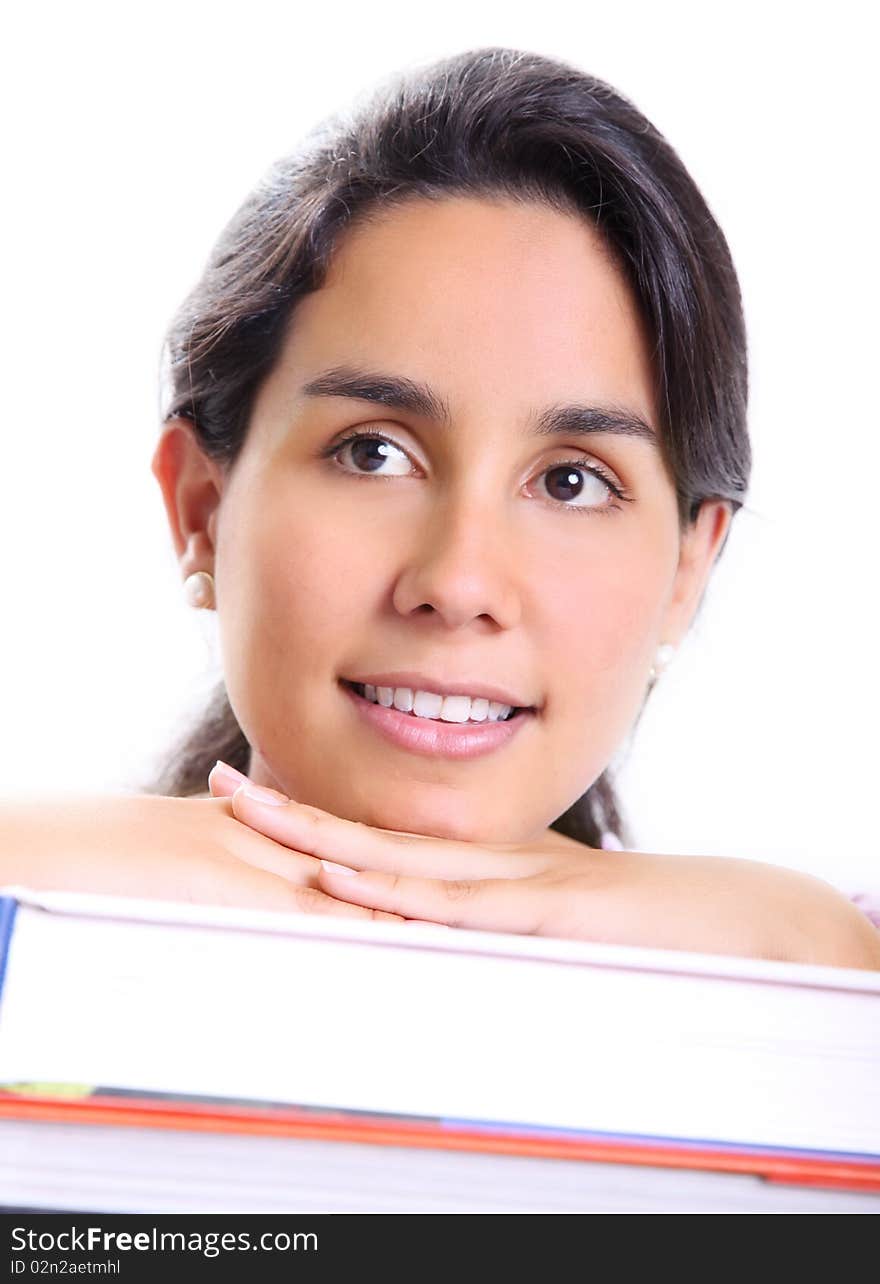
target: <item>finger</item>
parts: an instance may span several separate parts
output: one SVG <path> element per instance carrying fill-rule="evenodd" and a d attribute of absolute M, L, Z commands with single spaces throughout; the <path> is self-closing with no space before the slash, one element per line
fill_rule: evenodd
<path fill-rule="evenodd" d="M 278 842 L 310 855 L 340 862 L 350 867 L 447 879 L 474 878 L 504 878 L 519 879 L 546 869 L 553 859 L 548 854 L 509 844 L 492 846 L 378 828 L 341 818 L 315 807 L 289 800 L 283 803 L 259 801 L 246 792 L 246 787 L 240 787 L 232 794 L 232 809 L 236 818 Z"/>
<path fill-rule="evenodd" d="M 316 857 L 281 844 L 250 826 L 242 823 L 234 816 L 229 798 L 216 798 L 208 800 L 197 800 L 196 805 L 219 809 L 228 819 L 230 829 L 224 843 L 225 849 L 236 860 L 292 883 L 313 888 L 317 887 L 320 862 Z"/>
<path fill-rule="evenodd" d="M 372 870 L 362 871 L 346 870 L 335 863 L 322 860 L 319 877 L 321 886 L 338 898 L 367 907 L 400 914 L 408 919 L 417 918 L 460 928 L 522 934 L 542 934 L 551 909 L 552 888 L 533 879 L 447 880 L 409 877 Z"/>
<path fill-rule="evenodd" d="M 283 888 L 277 889 L 284 903 L 278 907 L 300 913 L 337 915 L 353 918 L 369 918 L 386 921 L 404 921 L 401 914 L 372 907 L 357 906 L 329 895 L 317 885 L 320 862 L 309 856 L 303 855 L 301 864 L 292 865 L 291 856 L 299 854 L 288 852 L 282 853 L 276 844 L 267 841 L 266 848 L 237 854 L 237 858 L 252 866 L 283 880 Z"/>
<path fill-rule="evenodd" d="M 230 850 L 236 859 L 282 879 L 288 884 L 296 884 L 310 891 L 316 891 L 326 900 L 331 900 L 334 908 L 322 907 L 322 901 L 314 901 L 307 894 L 302 904 L 297 900 L 299 893 L 285 888 L 284 895 L 291 900 L 291 908 L 309 912 L 313 904 L 316 912 L 343 913 L 349 916 L 371 917 L 377 920 L 403 921 L 403 917 L 396 913 L 370 909 L 359 915 L 351 915 L 352 906 L 345 902 L 339 902 L 323 893 L 318 886 L 319 860 L 305 853 L 295 852 L 247 826 L 242 824 L 234 817 L 226 800 L 214 799 L 203 802 L 208 808 L 223 803 L 223 809 L 234 829 L 234 836 L 230 842 Z"/>
<path fill-rule="evenodd" d="M 207 808 L 218 809 L 228 822 L 228 833 L 223 833 L 223 846 L 228 855 L 239 861 L 294 883 L 316 887 L 319 861 L 307 853 L 296 851 L 275 841 L 252 827 L 242 823 L 234 816 L 230 798 L 214 798 L 194 801 L 193 805 Z"/>
<path fill-rule="evenodd" d="M 376 907 L 366 907 L 341 900 L 316 887 L 289 884 L 289 893 L 285 898 L 284 908 L 293 912 L 324 916 L 335 916 L 356 919 L 371 919 L 377 921 L 404 921 L 404 916 L 395 912 Z"/>
<path fill-rule="evenodd" d="M 231 797 L 236 788 L 247 781 L 248 777 L 222 760 L 218 760 L 208 776 L 208 785 L 210 793 L 215 797 Z"/>

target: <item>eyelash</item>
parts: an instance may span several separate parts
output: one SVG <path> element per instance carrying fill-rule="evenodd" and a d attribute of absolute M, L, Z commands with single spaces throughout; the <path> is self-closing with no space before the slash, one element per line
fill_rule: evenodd
<path fill-rule="evenodd" d="M 567 467 L 584 471 L 598 477 L 619 501 L 630 502 L 632 497 L 623 486 L 613 480 L 600 466 L 588 463 L 582 459 L 561 460 L 544 470 L 545 473 Z M 406 453 L 400 446 L 384 434 L 368 430 L 358 430 L 350 433 L 335 442 L 322 453 L 322 458 L 335 459 L 346 445 L 366 438 L 382 441 Z M 579 507 L 551 499 L 550 503 L 556 508 L 565 511 L 580 513 L 602 514 L 618 510 L 619 504 L 609 504 L 599 508 Z M 371 474 L 354 472 L 347 470 L 351 476 L 368 478 Z"/>

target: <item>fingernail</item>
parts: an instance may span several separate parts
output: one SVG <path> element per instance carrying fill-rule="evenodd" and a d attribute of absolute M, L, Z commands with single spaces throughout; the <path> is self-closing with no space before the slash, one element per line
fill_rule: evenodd
<path fill-rule="evenodd" d="M 258 786 L 246 780 L 239 788 L 247 797 L 258 803 L 278 806 L 288 804 L 290 800 L 287 796 L 280 792 L 270 788 Z"/>
<path fill-rule="evenodd" d="M 209 782 L 213 779 L 221 779 L 229 783 L 242 783 L 248 778 L 242 773 L 221 760 L 218 759 L 208 776 Z"/>
<path fill-rule="evenodd" d="M 332 874 L 353 875 L 360 871 L 352 869 L 341 864 L 323 859 L 321 859 L 321 865 L 326 871 Z"/>

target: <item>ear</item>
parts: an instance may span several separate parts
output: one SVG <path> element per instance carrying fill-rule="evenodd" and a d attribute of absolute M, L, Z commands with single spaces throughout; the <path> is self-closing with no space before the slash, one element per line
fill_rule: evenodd
<path fill-rule="evenodd" d="M 163 430 L 152 459 L 151 469 L 160 486 L 174 544 L 184 577 L 198 570 L 214 571 L 215 535 L 217 510 L 223 487 L 222 468 L 204 452 L 198 442 L 191 421 L 182 417 L 169 420 Z"/>
<path fill-rule="evenodd" d="M 681 537 L 679 559 L 671 595 L 664 614 L 660 640 L 677 646 L 687 633 L 702 598 L 714 563 L 724 544 L 732 518 L 732 507 L 727 500 L 706 500 L 702 504 L 695 521 L 687 526 Z"/>

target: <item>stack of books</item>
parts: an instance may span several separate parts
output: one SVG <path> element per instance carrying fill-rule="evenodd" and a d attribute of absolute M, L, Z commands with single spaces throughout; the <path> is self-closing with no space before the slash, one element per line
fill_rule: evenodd
<path fill-rule="evenodd" d="M 515 1211 L 880 1211 L 880 973 L 403 924 L 228 909 L 5 888 L 0 903 L 0 1204 L 7 1209 L 110 1212 Z"/>

